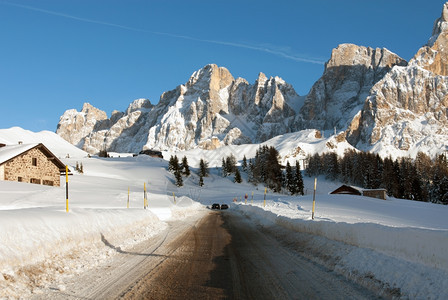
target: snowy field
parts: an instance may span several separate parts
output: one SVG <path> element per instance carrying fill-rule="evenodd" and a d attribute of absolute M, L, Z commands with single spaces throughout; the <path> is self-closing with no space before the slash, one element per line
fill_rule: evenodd
<path fill-rule="evenodd" d="M 341 184 L 318 178 L 317 185 L 315 220 L 311 219 L 314 178 L 304 177 L 307 196 L 295 197 L 268 192 L 264 203 L 264 189 L 246 183 L 234 184 L 231 177 L 222 178 L 214 165 L 203 189 L 198 187 L 198 177 L 194 175 L 184 181 L 184 188 L 175 188 L 173 176 L 166 171 L 167 162 L 161 159 L 144 156 L 132 157 L 124 155 L 108 159 L 88 158 L 85 153 L 47 132 L 25 136 L 19 129 L 0 130 L 0 143 L 15 143 L 19 135 L 23 143 L 41 141 L 73 170 L 76 163 L 83 163 L 84 175 L 74 172 L 69 178 L 69 213 L 66 212 L 65 191 L 65 178 L 61 177 L 63 184 L 59 187 L 0 181 L 0 298 L 26 298 L 39 293 L 42 287 L 55 286 L 64 291 L 64 279 L 82 272 L 110 259 L 116 252 L 105 244 L 111 244 L 124 250 L 164 230 L 168 222 L 179 221 L 193 214 L 208 212 L 206 206 L 216 202 L 230 204 L 229 213 L 242 213 L 254 221 L 281 234 L 286 231 L 290 239 L 305 240 L 307 247 L 323 250 L 322 257 L 311 258 L 332 264 L 337 271 L 354 278 L 374 278 L 382 282 L 390 289 L 399 289 L 403 298 L 420 299 L 448 299 L 448 271 L 448 207 L 439 205 L 390 198 L 385 200 L 356 196 L 328 195 Z M 202 152 L 195 155 L 187 152 L 193 173 L 201 156 L 210 161 L 218 154 Z M 147 187 L 148 209 L 143 209 L 143 186 Z M 247 204 L 243 198 L 248 193 Z M 238 198 L 237 204 L 231 201 Z"/>

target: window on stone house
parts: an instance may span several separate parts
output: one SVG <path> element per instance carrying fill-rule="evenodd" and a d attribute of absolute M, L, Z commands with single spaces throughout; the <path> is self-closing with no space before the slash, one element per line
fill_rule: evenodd
<path fill-rule="evenodd" d="M 30 181 L 30 183 L 39 184 L 41 184 L 41 180 L 36 178 L 31 178 Z"/>
<path fill-rule="evenodd" d="M 42 183 L 43 185 L 54 186 L 54 182 L 49 180 L 43 180 Z"/>
<path fill-rule="evenodd" d="M 22 177 L 19 176 L 18 178 L 18 182 L 22 182 L 23 178 L 22 180 Z"/>
<path fill-rule="evenodd" d="M 32 158 L 32 164 L 33 166 L 37 166 L 37 158 Z"/>

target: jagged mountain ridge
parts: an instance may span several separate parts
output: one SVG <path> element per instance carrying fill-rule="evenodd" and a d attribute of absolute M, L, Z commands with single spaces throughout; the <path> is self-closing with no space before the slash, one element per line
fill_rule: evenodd
<path fill-rule="evenodd" d="M 110 119 L 105 118 L 105 114 L 86 103 L 80 113 L 75 110 L 67 110 L 58 123 L 57 133 L 72 143 L 91 153 L 95 153 L 102 149 L 119 152 L 135 152 L 145 148 L 164 150 L 186 150 L 198 147 L 206 149 L 213 149 L 223 145 L 261 142 L 280 134 L 290 132 L 296 112 L 293 108 L 301 99 L 290 85 L 278 77 L 268 78 L 261 72 L 253 85 L 241 78 L 234 79 L 226 68 L 210 64 L 192 74 L 187 83 L 162 94 L 157 105 L 151 106 L 148 100 L 140 99 L 134 101 L 132 105 L 135 109 L 128 109 L 125 113 L 114 112 Z"/>
<path fill-rule="evenodd" d="M 56 133 L 89 152 L 95 153 L 102 149 L 119 152 L 135 152 L 145 148 L 176 151 L 196 148 L 213 149 L 226 145 L 262 142 L 277 135 L 306 129 L 331 130 L 336 129 L 343 132 L 349 142 L 359 149 L 378 152 L 384 156 L 398 152 L 402 155 L 415 155 L 417 151 L 422 149 L 432 155 L 444 150 L 448 139 L 447 126 L 447 76 L 448 47 L 448 4 L 443 7 L 442 17 L 436 20 L 429 43 L 421 48 L 409 63 L 387 49 L 377 49 L 349 44 L 343 44 L 334 49 L 321 77 L 313 86 L 307 96 L 300 97 L 291 86 L 279 77 L 267 77 L 261 72 L 254 84 L 249 84 L 245 79 L 233 77 L 227 69 L 211 64 L 195 72 L 186 83 L 173 90 L 163 93 L 158 104 L 153 107 L 148 100 L 138 99 L 132 103 L 126 112 L 114 112 L 109 119 L 105 113 L 85 104 L 81 112 L 69 110 L 62 116 Z"/>

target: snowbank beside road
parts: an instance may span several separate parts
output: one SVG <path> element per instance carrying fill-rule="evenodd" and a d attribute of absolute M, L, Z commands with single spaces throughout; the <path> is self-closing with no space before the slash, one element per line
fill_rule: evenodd
<path fill-rule="evenodd" d="M 244 205 L 239 208 L 248 214 L 254 216 L 262 222 L 267 220 L 280 226 L 299 232 L 307 233 L 324 237 L 333 240 L 342 242 L 354 246 L 372 249 L 397 258 L 403 259 L 448 271 L 448 257 L 443 249 L 448 249 L 448 230 L 441 230 L 414 228 L 406 228 L 392 227 L 371 223 L 359 223 L 351 224 L 343 222 L 336 222 L 329 220 L 311 220 L 297 219 L 275 214 L 270 211 L 257 206 Z"/>
<path fill-rule="evenodd" d="M 448 298 L 448 292 L 445 288 L 448 284 L 448 260 L 444 249 L 448 249 L 448 231 L 407 227 L 394 227 L 371 223 L 354 223 L 338 222 L 328 219 L 302 219 L 284 215 L 290 213 L 293 205 L 289 204 L 283 215 L 276 205 L 271 204 L 264 207 L 257 205 L 235 205 L 231 208 L 236 209 L 263 225 L 272 228 L 283 228 L 303 235 L 290 237 L 294 242 L 306 244 L 313 256 L 313 251 L 325 251 L 317 255 L 327 259 L 331 258 L 336 270 L 349 275 L 353 274 L 357 279 L 365 277 L 376 278 L 387 285 L 383 288 L 393 294 L 393 289 L 397 290 L 396 294 L 406 298 L 417 299 L 415 298 L 436 299 Z"/>

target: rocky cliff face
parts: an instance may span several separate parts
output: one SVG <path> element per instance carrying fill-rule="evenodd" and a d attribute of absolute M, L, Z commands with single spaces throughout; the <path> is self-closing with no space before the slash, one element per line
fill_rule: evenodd
<path fill-rule="evenodd" d="M 267 78 L 262 72 L 253 86 L 241 78 L 235 79 L 226 68 L 210 64 L 193 73 L 187 82 L 173 90 L 163 93 L 158 104 L 153 107 L 148 100 L 135 100 L 125 113 L 114 112 L 109 120 L 105 113 L 86 104 L 82 111 L 69 110 L 64 113 L 58 125 L 57 133 L 66 139 L 91 153 L 96 153 L 103 149 L 118 152 L 136 152 L 143 148 L 163 150 L 185 150 L 197 147 L 213 149 L 223 145 L 259 142 L 289 131 L 295 116 L 294 105 L 298 105 L 300 98 L 291 86 L 278 77 Z M 83 129 L 77 131 L 72 129 Z"/>
<path fill-rule="evenodd" d="M 293 121 L 294 111 L 290 106 L 299 101 L 299 97 L 291 86 L 278 77 L 268 78 L 261 72 L 254 85 L 250 85 L 247 81 L 241 78 L 234 79 L 227 69 L 213 65 L 208 65 L 193 74 L 186 84 L 162 95 L 160 102 L 156 107 L 159 118 L 151 126 L 145 147 L 163 150 L 172 149 L 184 150 L 199 147 L 206 149 L 213 149 L 223 145 L 247 143 L 263 141 L 276 135 L 287 132 L 289 124 Z"/>
<path fill-rule="evenodd" d="M 139 138 L 147 127 L 147 113 L 151 110 L 152 106 L 148 99 L 137 99 L 129 105 L 128 109 L 124 112 L 113 111 L 111 118 L 107 118 L 107 114 L 105 112 L 95 108 L 88 103 L 84 104 L 82 109 L 79 113 L 74 109 L 68 110 L 61 116 L 60 121 L 57 127 L 56 133 L 68 141 L 77 146 L 90 153 L 97 153 L 101 150 L 115 151 L 120 152 L 133 152 L 137 148 L 141 149 L 147 140 Z"/>
<path fill-rule="evenodd" d="M 350 121 L 362 108 L 365 100 L 373 86 L 380 80 L 395 66 L 406 66 L 407 62 L 395 54 L 386 49 L 377 49 L 349 44 L 342 44 L 332 51 L 331 58 L 326 64 L 323 76 L 315 83 L 309 93 L 306 97 L 305 102 L 297 118 L 297 129 L 315 128 L 323 130 L 336 128 L 340 130 L 345 129 Z"/>
<path fill-rule="evenodd" d="M 435 23 L 432 36 L 427 45 L 421 48 L 406 67 L 395 67 L 390 71 L 379 81 L 372 88 L 361 112 L 357 114 L 351 123 L 347 131 L 347 139 L 356 147 L 376 151 L 380 151 L 384 154 L 390 153 L 396 149 L 401 150 L 413 155 L 420 149 L 424 148 L 431 152 L 436 153 L 441 151 L 445 148 L 448 138 L 448 88 L 447 65 L 448 53 L 446 49 L 448 45 L 448 25 L 447 21 L 448 11 L 448 3 L 444 5 L 442 16 Z"/>

